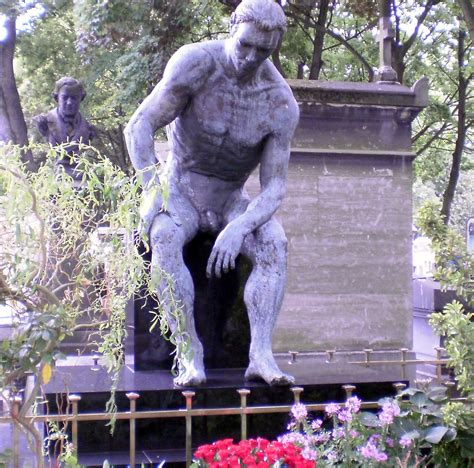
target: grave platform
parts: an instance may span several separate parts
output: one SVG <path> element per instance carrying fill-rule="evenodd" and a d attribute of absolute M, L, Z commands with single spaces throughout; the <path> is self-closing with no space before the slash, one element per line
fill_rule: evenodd
<path fill-rule="evenodd" d="M 128 411 L 130 403 L 126 395 L 130 392 L 139 393 L 136 411 L 185 409 L 185 399 L 182 392 L 186 390 L 194 390 L 193 409 L 230 408 L 240 407 L 240 398 L 237 390 L 245 388 L 251 391 L 247 399 L 247 406 L 264 406 L 291 405 L 295 398 L 289 387 L 270 387 L 262 382 L 245 382 L 244 377 L 245 369 L 209 369 L 207 383 L 200 387 L 178 388 L 173 385 L 173 379 L 170 371 L 138 371 L 134 369 L 133 362 L 129 359 L 120 376 L 116 397 L 118 411 Z M 346 395 L 342 385 L 351 384 L 356 386 L 355 394 L 365 401 L 376 401 L 380 398 L 395 393 L 393 382 L 407 382 L 413 378 L 415 369 L 407 366 L 402 376 L 401 366 L 391 364 L 377 365 L 351 364 L 364 361 L 364 353 L 341 352 L 333 355 L 304 353 L 298 355 L 295 362 L 290 355 L 276 355 L 277 361 L 282 370 L 296 376 L 296 386 L 303 387 L 301 402 L 306 403 L 344 402 Z M 111 380 L 104 368 L 94 365 L 92 356 L 82 356 L 73 366 L 70 359 L 56 369 L 53 378 L 45 389 L 50 405 L 50 413 L 56 413 L 58 401 L 66 402 L 66 394 L 80 394 L 79 414 L 103 412 L 110 393 Z M 137 452 L 137 463 L 158 464 L 165 459 L 168 464 L 182 464 L 185 458 L 185 420 L 182 416 L 173 418 L 136 420 Z M 129 420 L 118 420 L 113 438 L 105 421 L 78 423 L 79 462 L 87 466 L 102 466 L 104 459 L 115 465 L 122 463 L 127 465 L 129 441 Z M 240 439 L 240 415 L 227 416 L 195 416 L 192 421 L 193 447 L 222 438 Z M 289 419 L 289 413 L 248 415 L 248 437 L 264 437 L 272 439 L 285 432 Z M 374 353 L 369 354 L 372 361 L 395 361 L 400 359 L 400 351 Z"/>

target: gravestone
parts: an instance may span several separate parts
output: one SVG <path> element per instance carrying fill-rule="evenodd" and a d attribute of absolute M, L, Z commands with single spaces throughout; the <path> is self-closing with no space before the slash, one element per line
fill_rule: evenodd
<path fill-rule="evenodd" d="M 312 352 L 333 349 L 350 351 L 368 348 L 387 350 L 412 347 L 412 273 L 411 269 L 412 203 L 412 163 L 415 156 L 411 147 L 411 122 L 427 104 L 427 79 L 421 79 L 411 88 L 395 84 L 331 82 L 290 80 L 290 85 L 300 107 L 300 122 L 294 136 L 289 170 L 287 195 L 278 214 L 289 240 L 288 280 L 283 307 L 274 332 L 274 352 L 286 353 L 290 350 Z M 253 180 L 248 186 L 251 191 L 254 187 Z"/>

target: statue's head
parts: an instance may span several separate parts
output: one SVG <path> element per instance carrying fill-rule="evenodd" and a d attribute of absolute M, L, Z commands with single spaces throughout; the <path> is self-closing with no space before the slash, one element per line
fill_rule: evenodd
<path fill-rule="evenodd" d="M 230 41 L 231 46 L 230 51 L 231 58 L 238 75 L 250 75 L 273 53 L 286 29 L 286 18 L 280 5 L 273 0 L 243 0 L 231 16 Z"/>
<path fill-rule="evenodd" d="M 71 77 L 63 77 L 55 83 L 53 95 L 54 99 L 58 102 L 58 106 L 59 112 L 62 116 L 71 117 L 75 116 L 79 111 L 80 105 L 86 94 L 82 84 L 79 80 Z"/>

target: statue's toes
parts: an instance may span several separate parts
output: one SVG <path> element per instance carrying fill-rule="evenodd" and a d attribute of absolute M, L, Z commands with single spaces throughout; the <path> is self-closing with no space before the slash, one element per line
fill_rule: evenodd
<path fill-rule="evenodd" d="M 174 378 L 174 385 L 180 387 L 184 387 L 199 386 L 205 383 L 206 379 L 205 375 L 197 374 L 193 374 L 187 373 Z"/>
<path fill-rule="evenodd" d="M 283 374 L 281 375 L 273 377 L 269 383 L 272 386 L 284 386 L 291 385 L 295 384 L 295 379 L 294 377 L 287 374 Z"/>

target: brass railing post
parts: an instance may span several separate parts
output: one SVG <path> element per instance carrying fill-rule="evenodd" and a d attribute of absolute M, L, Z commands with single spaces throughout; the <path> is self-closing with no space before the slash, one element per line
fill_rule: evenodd
<path fill-rule="evenodd" d="M 405 362 L 407 359 L 407 352 L 410 350 L 407 348 L 402 348 L 400 349 L 401 355 L 401 362 L 402 360 L 401 367 L 401 377 L 404 381 L 406 378 L 406 366 Z"/>
<path fill-rule="evenodd" d="M 365 356 L 365 361 L 366 367 L 368 367 L 370 366 L 370 362 L 371 354 L 373 351 L 373 349 L 363 349 Z"/>
<path fill-rule="evenodd" d="M 395 388 L 396 392 L 397 395 L 401 395 L 402 391 L 406 388 L 406 384 L 399 382 L 398 383 L 394 383 L 393 386 Z"/>
<path fill-rule="evenodd" d="M 447 389 L 447 393 L 450 398 L 453 398 L 454 396 L 454 391 L 456 386 L 456 382 L 454 381 L 449 380 L 449 381 L 444 382 L 444 385 Z"/>
<path fill-rule="evenodd" d="M 71 428 L 72 432 L 72 441 L 76 455 L 78 452 L 78 423 L 77 419 L 78 413 L 78 404 L 81 399 L 80 395 L 72 394 L 67 398 L 72 405 L 72 412 L 73 416 Z"/>
<path fill-rule="evenodd" d="M 442 375 L 442 364 L 438 362 L 436 365 L 436 374 L 438 382 L 441 383 Z M 444 351 L 444 348 L 442 347 L 435 347 L 436 352 L 437 356 L 437 360 L 439 361 L 442 359 L 442 355 Z"/>
<path fill-rule="evenodd" d="M 196 393 L 192 391 L 185 391 L 181 393 L 186 398 L 186 417 L 185 415 L 186 423 L 186 437 L 185 441 L 186 455 L 186 467 L 190 467 L 192 460 L 192 417 L 191 413 L 192 407 L 192 400 Z"/>
<path fill-rule="evenodd" d="M 20 462 L 19 433 L 17 425 L 18 417 L 19 417 L 20 405 L 22 401 L 21 397 L 17 395 L 13 397 L 12 402 L 12 407 L 11 412 L 13 428 L 12 426 L 13 435 L 12 433 L 13 441 L 13 468 L 20 468 Z"/>
<path fill-rule="evenodd" d="M 246 440 L 247 438 L 247 416 L 246 412 L 247 402 L 247 397 L 250 393 L 250 390 L 246 389 L 238 389 L 237 392 L 239 393 L 240 397 L 241 420 L 241 440 Z"/>
<path fill-rule="evenodd" d="M 332 350 L 326 350 L 326 357 L 327 355 L 326 363 L 328 363 L 332 362 L 333 359 L 336 352 L 336 350 L 334 349 Z"/>
<path fill-rule="evenodd" d="M 345 392 L 346 398 L 346 400 L 352 397 L 353 396 L 353 392 L 356 390 L 356 386 L 349 384 L 345 385 L 342 386 L 342 387 Z"/>
<path fill-rule="evenodd" d="M 288 351 L 289 354 L 291 359 L 290 358 L 289 364 L 295 364 L 297 361 L 297 357 L 299 354 L 299 352 L 297 351 Z"/>
<path fill-rule="evenodd" d="M 134 468 L 136 464 L 136 421 L 135 417 L 136 407 L 136 401 L 139 397 L 139 394 L 132 392 L 125 394 L 129 400 L 130 406 L 130 418 L 129 422 L 130 440 L 129 445 L 130 443 L 130 467 Z"/>
<path fill-rule="evenodd" d="M 291 387 L 290 389 L 293 394 L 294 400 L 294 404 L 299 404 L 300 402 L 301 397 L 301 393 L 305 390 L 301 387 Z"/>

